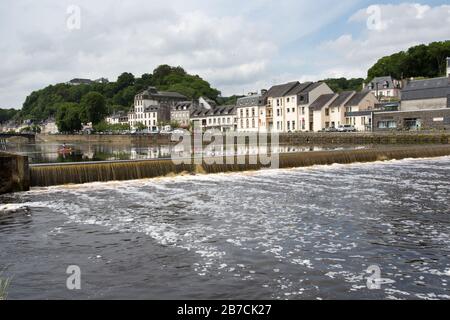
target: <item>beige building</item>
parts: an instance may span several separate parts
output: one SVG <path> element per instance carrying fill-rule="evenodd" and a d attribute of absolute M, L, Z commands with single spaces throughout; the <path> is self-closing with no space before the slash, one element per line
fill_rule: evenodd
<path fill-rule="evenodd" d="M 321 82 L 313 83 L 309 82 L 307 83 L 291 82 L 285 84 L 274 86 L 267 91 L 267 110 L 266 108 L 268 129 L 277 132 L 313 131 L 313 114 L 310 105 L 320 96 L 324 94 L 330 94 L 334 92 L 326 84 Z"/>
<path fill-rule="evenodd" d="M 322 95 L 311 104 L 310 108 L 313 113 L 313 131 L 319 131 L 328 128 L 337 128 L 342 125 L 352 125 L 359 131 L 364 131 L 371 130 L 372 120 L 371 111 L 374 110 L 378 101 L 371 91 L 365 91 L 359 92 L 351 91 L 347 91 L 339 94 L 334 94 L 334 93 Z"/>

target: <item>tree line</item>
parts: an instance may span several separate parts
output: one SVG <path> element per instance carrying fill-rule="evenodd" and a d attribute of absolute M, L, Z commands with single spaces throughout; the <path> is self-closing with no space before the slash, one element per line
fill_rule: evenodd
<path fill-rule="evenodd" d="M 220 95 L 220 91 L 214 88 L 206 81 L 197 75 L 190 75 L 182 67 L 173 67 L 166 65 L 161 65 L 151 73 L 146 73 L 137 78 L 131 73 L 125 72 L 120 75 L 116 82 L 72 85 L 62 83 L 54 85 L 50 85 L 43 89 L 32 92 L 26 99 L 20 112 L 16 117 L 22 119 L 31 119 L 37 121 L 41 121 L 55 116 L 63 131 L 72 128 L 78 128 L 80 122 L 91 121 L 95 124 L 103 119 L 105 115 L 118 111 L 128 111 L 132 105 L 136 94 L 150 86 L 155 86 L 158 90 L 178 92 L 186 96 L 189 100 L 204 96 L 217 101 Z"/>
<path fill-rule="evenodd" d="M 446 70 L 446 58 L 450 56 L 450 40 L 448 41 L 434 42 L 427 45 L 423 44 L 412 47 L 405 51 L 402 51 L 379 59 L 368 71 L 368 75 L 367 82 L 371 80 L 375 77 L 386 76 L 391 76 L 396 79 L 404 79 L 412 77 L 421 77 L 430 78 L 434 77 L 445 76 Z"/>

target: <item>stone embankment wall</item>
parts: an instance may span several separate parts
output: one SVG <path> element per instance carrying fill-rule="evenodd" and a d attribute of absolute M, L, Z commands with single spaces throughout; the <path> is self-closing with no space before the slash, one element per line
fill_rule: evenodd
<path fill-rule="evenodd" d="M 24 156 L 16 155 L 0 152 L 0 194 L 8 193 L 12 192 L 25 191 L 29 190 L 30 186 L 30 175 L 28 161 L 28 157 Z"/>

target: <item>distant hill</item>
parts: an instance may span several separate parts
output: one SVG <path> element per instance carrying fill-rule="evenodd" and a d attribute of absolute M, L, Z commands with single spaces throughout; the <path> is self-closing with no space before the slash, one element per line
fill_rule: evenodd
<path fill-rule="evenodd" d="M 214 88 L 206 81 L 197 75 L 190 75 L 182 67 L 173 67 L 166 65 L 161 65 L 152 72 L 144 74 L 139 78 L 135 78 L 133 74 L 125 72 L 120 75 L 116 82 L 72 85 L 62 83 L 48 86 L 43 89 L 32 92 L 26 99 L 19 116 L 23 119 L 28 118 L 36 120 L 43 120 L 56 115 L 59 107 L 67 103 L 72 103 L 79 104 L 84 96 L 91 92 L 99 92 L 105 99 L 108 112 L 120 110 L 127 111 L 133 103 L 135 94 L 149 86 L 155 86 L 159 90 L 179 92 L 190 99 L 197 98 L 203 96 L 216 100 L 220 95 L 220 91 Z"/>
<path fill-rule="evenodd" d="M 381 58 L 368 70 L 368 76 L 366 81 L 369 81 L 375 77 L 385 76 L 390 75 L 395 78 L 400 80 L 405 78 L 414 77 L 424 77 L 428 78 L 435 77 L 444 76 L 446 71 L 446 58 L 450 56 L 450 41 L 434 42 L 424 46 L 424 44 L 412 47 L 405 51 L 403 51 Z"/>

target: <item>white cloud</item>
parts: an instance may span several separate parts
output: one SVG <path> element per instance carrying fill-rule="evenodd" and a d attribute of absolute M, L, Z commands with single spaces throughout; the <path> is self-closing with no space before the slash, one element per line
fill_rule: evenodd
<path fill-rule="evenodd" d="M 229 0 L 208 1 L 204 0 L 185 1 L 181 0 L 150 1 L 142 0 L 129 1 L 111 0 L 94 1 L 82 0 L 41 1 L 25 0 L 19 1 L 3 0 L 0 4 L 0 62 L 0 86 L 0 107 L 19 107 L 30 92 L 52 83 L 63 82 L 75 77 L 97 78 L 103 76 L 115 80 L 120 73 L 127 71 L 138 76 L 146 72 L 151 72 L 158 64 L 182 65 L 188 72 L 198 74 L 209 81 L 226 95 L 238 92 L 247 87 L 254 91 L 261 83 L 272 82 L 268 79 L 281 78 L 286 70 L 275 70 L 280 75 L 274 75 L 272 69 L 274 59 L 279 59 L 286 53 L 279 51 L 283 46 L 311 33 L 337 17 L 357 0 L 351 0 L 337 4 L 330 0 L 303 1 L 293 0 L 276 1 L 272 0 L 247 1 Z M 67 7 L 74 4 L 81 8 L 81 30 L 67 30 Z M 330 8 L 323 13 L 324 6 Z"/>
<path fill-rule="evenodd" d="M 379 22 L 382 27 L 372 31 L 366 27 L 366 22 L 373 17 L 374 11 L 364 9 L 360 10 L 350 17 L 349 22 L 354 23 L 364 28 L 360 35 L 344 34 L 334 40 L 323 43 L 319 49 L 327 52 L 328 64 L 325 68 L 327 72 L 331 73 L 336 70 L 342 71 L 342 76 L 360 76 L 365 77 L 367 69 L 382 57 L 408 48 L 415 45 L 437 41 L 450 40 L 450 5 L 432 6 L 417 4 L 403 3 L 396 5 L 389 4 L 376 6 L 380 9 Z"/>

